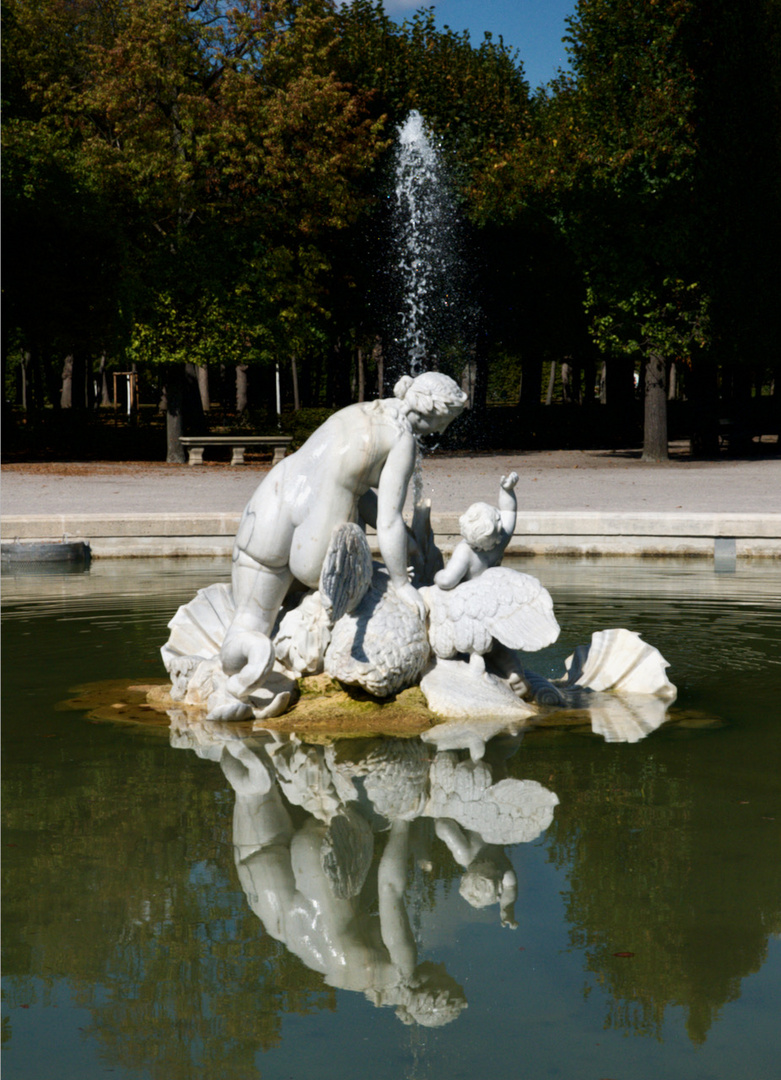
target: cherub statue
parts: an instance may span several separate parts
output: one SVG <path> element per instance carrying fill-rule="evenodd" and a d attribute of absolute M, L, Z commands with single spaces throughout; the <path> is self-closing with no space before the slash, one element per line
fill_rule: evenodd
<path fill-rule="evenodd" d="M 514 490 L 519 478 L 515 471 L 501 478 L 498 508 L 482 502 L 473 503 L 459 520 L 461 534 L 463 538 L 456 547 L 446 567 L 435 575 L 434 582 L 439 588 L 448 590 L 465 581 L 473 580 L 489 568 L 500 564 L 505 550 L 514 532 L 517 514 L 517 503 Z"/>
<path fill-rule="evenodd" d="M 484 673 L 483 655 L 495 649 L 496 642 L 510 650 L 536 651 L 554 642 L 559 633 L 550 596 L 535 577 L 498 566 L 515 528 L 517 507 L 514 491 L 519 476 L 514 472 L 501 478 L 498 508 L 482 503 L 474 503 L 460 519 L 462 540 L 456 547 L 446 567 L 434 576 L 434 585 L 421 590 L 429 611 L 429 641 L 434 655 L 446 660 L 460 654 L 469 656 L 475 672 Z"/>

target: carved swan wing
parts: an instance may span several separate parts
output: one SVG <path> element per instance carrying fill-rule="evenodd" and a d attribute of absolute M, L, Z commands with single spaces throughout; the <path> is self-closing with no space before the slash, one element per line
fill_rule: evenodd
<path fill-rule="evenodd" d="M 560 629 L 553 613 L 553 604 L 550 595 L 536 578 L 504 567 L 494 567 L 487 570 L 475 579 L 461 583 L 455 589 L 445 590 L 432 586 L 421 590 L 429 610 L 429 639 L 436 656 L 448 658 L 460 653 L 487 653 L 496 640 L 510 649 L 533 652 L 552 644 L 559 637 Z"/>

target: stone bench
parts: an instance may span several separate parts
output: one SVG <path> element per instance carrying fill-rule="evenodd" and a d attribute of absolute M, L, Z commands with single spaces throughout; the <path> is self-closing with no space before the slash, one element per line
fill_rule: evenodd
<path fill-rule="evenodd" d="M 203 453 L 206 448 L 226 446 L 232 449 L 231 465 L 241 465 L 245 463 L 245 450 L 255 448 L 273 449 L 273 466 L 283 459 L 292 441 L 292 436 L 257 436 L 236 434 L 220 436 L 192 436 L 180 437 L 180 443 L 188 451 L 188 464 L 192 466 L 203 464 Z"/>

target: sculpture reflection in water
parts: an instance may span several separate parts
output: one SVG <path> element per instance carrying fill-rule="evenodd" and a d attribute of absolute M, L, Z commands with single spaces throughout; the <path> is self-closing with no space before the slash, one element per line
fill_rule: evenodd
<path fill-rule="evenodd" d="M 363 993 L 375 1006 L 392 1006 L 403 1023 L 437 1027 L 453 1021 L 467 1004 L 464 991 L 439 963 L 420 962 L 405 903 L 412 831 L 419 819 L 433 819 L 435 831 L 464 870 L 460 893 L 474 908 L 498 903 L 502 925 L 513 927 L 517 882 L 504 845 L 534 841 L 549 825 L 559 798 L 536 781 L 505 778 L 495 781 L 493 768 L 486 761 L 474 762 L 454 752 L 433 752 L 419 740 L 343 741 L 324 746 L 304 745 L 296 737 L 239 737 L 230 725 L 196 721 L 184 712 L 172 712 L 171 744 L 218 762 L 234 790 L 233 847 L 239 880 L 251 907 L 267 931 L 334 987 Z"/>
<path fill-rule="evenodd" d="M 536 578 L 499 565 L 516 524 L 516 473 L 500 478 L 499 507 L 476 503 L 461 518 L 462 539 L 446 566 L 430 527 L 430 506 L 416 497 L 409 526 L 402 515 L 410 483 L 419 468 L 419 436 L 443 431 L 464 408 L 466 397 L 449 376 L 431 372 L 399 380 L 391 399 L 352 405 L 331 416 L 297 451 L 270 470 L 246 506 L 234 544 L 231 586 L 210 585 L 176 613 L 162 655 L 172 681 L 171 698 L 217 721 L 273 718 L 296 705 L 300 678 L 325 671 L 342 685 L 359 688 L 382 700 L 419 684 L 433 715 L 448 722 L 433 729 L 431 738 L 438 746 L 465 745 L 463 723 L 479 728 L 468 744 L 474 758 L 480 758 L 486 740 L 498 730 L 515 731 L 547 710 L 588 708 L 602 716 L 596 727 L 608 738 L 637 739 L 658 726 L 675 694 L 660 653 L 627 629 L 600 631 L 566 661 L 566 673 L 555 683 L 527 670 L 522 656 L 556 642 L 560 632 L 549 593 Z M 365 528 L 375 526 L 381 561 L 373 563 Z"/>

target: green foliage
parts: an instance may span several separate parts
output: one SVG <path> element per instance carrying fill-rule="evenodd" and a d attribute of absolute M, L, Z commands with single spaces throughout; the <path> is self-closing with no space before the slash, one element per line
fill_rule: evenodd
<path fill-rule="evenodd" d="M 663 280 L 660 288 L 640 288 L 627 295 L 614 295 L 605 303 L 605 292 L 600 293 L 589 284 L 586 295 L 586 309 L 591 315 L 591 333 L 601 351 L 609 355 L 644 356 L 653 351 L 672 360 L 687 360 L 693 348 L 703 347 L 708 341 L 708 299 L 696 283 L 690 284 L 668 278 Z"/>
<path fill-rule="evenodd" d="M 340 39 L 339 62 L 346 78 L 369 92 L 374 112 L 383 111 L 393 125 L 400 123 L 413 108 L 421 112 L 451 154 L 469 214 L 472 209 L 472 175 L 487 154 L 525 135 L 528 123 L 529 91 L 518 56 L 500 40 L 494 41 L 488 33 L 479 47 L 471 44 L 468 32 L 458 33 L 447 27 L 440 31 L 435 27 L 433 7 L 423 7 L 400 26 L 388 18 L 379 1 L 359 0 L 341 7 L 338 14 Z"/>
<path fill-rule="evenodd" d="M 492 355 L 489 370 L 487 397 L 489 402 L 514 405 L 518 402 L 522 371 L 522 364 L 519 357 L 506 352 L 497 352 Z"/>
<path fill-rule="evenodd" d="M 331 268 L 322 240 L 352 224 L 367 202 L 359 180 L 384 144 L 377 139 L 381 123 L 365 116 L 364 97 L 338 81 L 332 70 L 333 13 L 329 3 L 262 3 L 246 0 L 229 10 L 212 1 L 188 7 L 174 0 L 63 4 L 58 0 L 8 0 L 15 90 L 18 98 L 6 137 L 13 194 L 40 190 L 35 171 L 60 161 L 70 184 L 119 209 L 112 225 L 122 237 L 122 316 L 132 331 L 132 354 L 147 361 L 265 359 L 273 348 L 285 351 L 312 337 L 307 321 L 327 315 L 323 284 Z"/>
<path fill-rule="evenodd" d="M 373 270 L 384 258 L 386 168 L 396 126 L 413 107 L 424 113 L 451 166 L 475 268 L 474 298 L 484 314 L 451 352 L 454 370 L 468 351 L 489 358 L 489 394 L 503 381 L 501 356 L 523 356 L 529 370 L 564 356 L 588 355 L 589 337 L 606 356 L 658 352 L 666 357 L 771 364 L 781 328 L 779 249 L 781 242 L 781 6 L 774 0 L 739 6 L 724 0 L 580 0 L 567 29 L 572 68 L 531 99 L 520 59 L 499 37 L 473 45 L 467 33 L 435 28 L 433 8 L 423 7 L 401 25 L 389 18 L 378 0 L 336 5 L 329 0 L 194 0 L 3 0 L 3 193 L 7 273 L 3 284 L 6 343 L 33 353 L 55 401 L 62 356 L 71 353 L 158 362 L 285 364 L 295 355 L 306 399 L 340 402 L 347 381 L 331 369 L 359 345 L 370 352 L 382 327 L 383 282 Z"/>
<path fill-rule="evenodd" d="M 304 443 L 308 437 L 332 415 L 335 410 L 323 407 L 305 407 L 295 411 L 289 411 L 283 412 L 280 418 L 280 426 L 284 434 L 293 436 L 293 447 L 297 448 Z"/>

